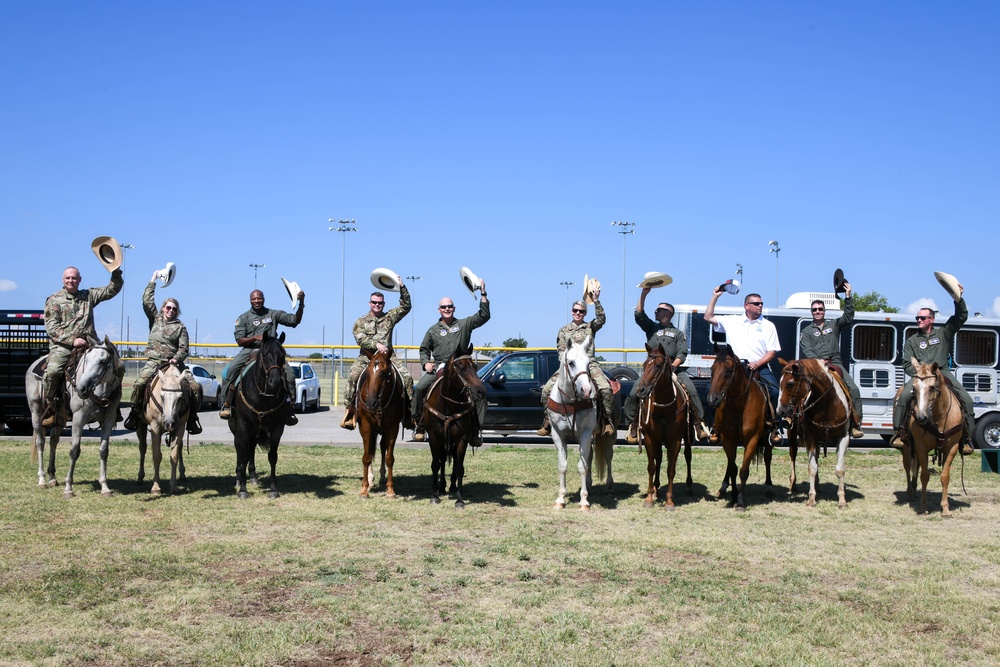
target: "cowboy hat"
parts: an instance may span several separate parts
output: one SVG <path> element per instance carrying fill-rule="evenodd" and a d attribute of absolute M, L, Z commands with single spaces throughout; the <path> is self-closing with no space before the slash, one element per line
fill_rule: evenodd
<path fill-rule="evenodd" d="M 657 288 L 666 286 L 672 283 L 672 278 L 667 274 L 660 272 L 647 272 L 644 276 L 643 280 L 636 286 L 639 288 Z"/>
<path fill-rule="evenodd" d="M 720 285 L 720 289 L 722 289 L 726 292 L 730 294 L 738 294 L 740 290 L 740 281 L 736 279 L 731 279 L 726 281 Z"/>
<path fill-rule="evenodd" d="M 162 281 L 162 286 L 165 287 L 169 286 L 173 281 L 176 275 L 176 265 L 172 262 L 168 262 L 164 268 L 156 271 L 154 278 Z"/>
<path fill-rule="evenodd" d="M 467 267 L 460 267 L 460 276 L 466 288 L 475 296 L 476 291 L 481 289 L 482 280 Z"/>
<path fill-rule="evenodd" d="M 377 268 L 371 272 L 370 280 L 376 288 L 392 292 L 400 292 L 400 287 L 397 274 L 389 269 L 385 268 Z"/>
<path fill-rule="evenodd" d="M 942 272 L 935 272 L 934 276 L 956 303 L 962 298 L 961 291 L 958 279 L 954 276 L 950 274 Z"/>
<path fill-rule="evenodd" d="M 106 236 L 99 236 L 92 241 L 92 250 L 108 271 L 112 272 L 119 269 L 124 259 L 124 253 L 118 241 L 112 237 Z"/>
<path fill-rule="evenodd" d="M 289 281 L 282 277 L 281 280 L 292 302 L 293 307 L 296 303 L 298 298 L 298 293 L 302 291 L 297 282 Z"/>
<path fill-rule="evenodd" d="M 589 278 L 586 273 L 583 282 L 583 295 L 582 300 L 589 305 L 594 305 L 594 300 L 591 296 L 591 292 L 601 290 L 601 284 L 599 280 L 595 278 Z"/>
<path fill-rule="evenodd" d="M 845 292 L 845 285 L 846 281 L 843 270 L 838 267 L 835 271 L 833 279 L 834 289 L 835 295 Z"/>

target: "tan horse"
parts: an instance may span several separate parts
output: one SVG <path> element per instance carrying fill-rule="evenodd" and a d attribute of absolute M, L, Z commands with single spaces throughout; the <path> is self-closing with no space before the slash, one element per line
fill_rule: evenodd
<path fill-rule="evenodd" d="M 908 423 L 910 437 L 903 449 L 903 463 L 907 478 L 907 496 L 910 501 L 916 500 L 916 478 L 919 469 L 921 482 L 921 490 L 919 508 L 920 513 L 927 513 L 926 491 L 930 475 L 929 462 L 930 453 L 934 452 L 936 459 L 943 462 L 940 475 L 942 486 L 941 507 L 943 516 L 951 516 L 948 501 L 948 488 L 952 463 L 961 446 L 960 442 L 963 431 L 964 419 L 960 400 L 949 388 L 937 364 L 921 364 L 913 357 L 912 362 L 915 372 L 913 379 L 913 411 Z"/>
<path fill-rule="evenodd" d="M 189 410 L 196 409 L 192 404 L 192 399 L 184 389 L 182 372 L 174 364 L 164 364 L 157 372 L 150 383 L 149 396 L 143 417 L 137 426 L 136 432 L 139 443 L 140 466 L 138 478 L 140 484 L 145 478 L 145 456 L 147 448 L 146 436 L 148 431 L 151 435 L 154 476 L 150 493 L 155 496 L 161 495 L 160 480 L 160 466 L 162 459 L 161 443 L 165 440 L 170 453 L 171 467 L 170 490 L 172 494 L 177 493 L 178 471 L 183 469 L 182 455 L 184 430 L 188 419 Z"/>
<path fill-rule="evenodd" d="M 783 369 L 780 384 L 780 393 L 777 411 L 778 416 L 792 418 L 797 436 L 801 438 L 807 451 L 809 475 L 809 494 L 807 505 L 813 508 L 816 504 L 819 465 L 818 458 L 820 447 L 836 443 L 837 453 L 836 474 L 838 478 L 838 506 L 842 508 L 847 506 L 845 491 L 845 459 L 850 437 L 850 399 L 829 367 L 822 360 L 808 359 L 789 362 L 778 359 Z M 790 493 L 794 493 L 796 480 L 795 465 L 796 448 L 793 439 L 789 437 L 789 451 L 791 460 Z"/>

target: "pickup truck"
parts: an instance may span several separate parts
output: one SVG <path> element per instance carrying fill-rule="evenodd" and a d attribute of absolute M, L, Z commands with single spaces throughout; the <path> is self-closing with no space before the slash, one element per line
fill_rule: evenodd
<path fill-rule="evenodd" d="M 12 311 L 3 309 L 0 313 L 0 427 L 5 422 L 14 434 L 23 435 L 30 434 L 32 430 L 31 417 L 27 401 L 25 386 L 25 377 L 28 367 L 38 358 L 48 353 L 49 340 L 44 327 L 43 311 L 31 310 Z"/>
<path fill-rule="evenodd" d="M 554 350 L 527 350 L 502 353 L 478 371 L 487 393 L 487 411 L 483 429 L 489 431 L 534 431 L 541 426 L 544 414 L 541 398 L 541 388 L 557 370 L 559 366 L 558 352 Z M 611 369 L 606 375 L 619 381 L 622 387 L 615 398 L 617 417 L 620 429 L 626 429 L 621 412 L 621 407 L 637 378 L 635 371 L 625 367 Z"/>

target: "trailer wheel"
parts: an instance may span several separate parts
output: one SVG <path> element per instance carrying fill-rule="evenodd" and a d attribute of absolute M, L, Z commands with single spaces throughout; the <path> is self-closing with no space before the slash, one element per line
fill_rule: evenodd
<path fill-rule="evenodd" d="M 19 420 L 15 421 L 10 421 L 6 422 L 7 427 L 8 427 L 13 435 L 23 436 L 30 435 L 33 433 L 33 429 L 31 421 L 24 421 Z"/>
<path fill-rule="evenodd" d="M 611 369 L 607 374 L 612 378 L 619 381 L 634 381 L 639 379 L 639 376 L 636 371 L 627 367 L 623 366 Z"/>
<path fill-rule="evenodd" d="M 981 448 L 985 447 L 992 448 L 1000 448 L 1000 413 L 989 413 L 981 418 L 975 429 L 974 446 Z"/>

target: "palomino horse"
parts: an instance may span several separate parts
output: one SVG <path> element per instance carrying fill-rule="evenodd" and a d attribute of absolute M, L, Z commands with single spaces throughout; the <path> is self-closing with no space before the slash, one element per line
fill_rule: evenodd
<path fill-rule="evenodd" d="M 358 423 L 364 446 L 362 486 L 359 497 L 368 498 L 370 486 L 374 477 L 373 461 L 380 434 L 381 438 L 380 449 L 381 453 L 380 486 L 385 485 L 387 498 L 396 497 L 393 482 L 394 448 L 406 408 L 406 389 L 402 378 L 391 360 L 392 348 L 385 351 L 361 351 L 369 358 L 369 362 L 359 381 L 359 386 L 356 395 Z"/>
<path fill-rule="evenodd" d="M 456 495 L 456 508 L 464 508 L 465 504 L 461 494 L 464 474 L 464 459 L 471 436 L 479 426 L 476 403 L 485 397 L 485 389 L 477 374 L 477 367 L 471 356 L 472 346 L 465 350 L 458 349 L 447 361 L 440 376 L 427 392 L 424 408 L 423 421 L 426 428 L 432 456 L 432 504 L 440 504 L 440 494 L 445 493 L 446 466 L 448 459 L 452 460 L 451 484 L 448 492 Z"/>
<path fill-rule="evenodd" d="M 637 390 L 639 402 L 639 438 L 646 451 L 648 479 L 645 507 L 652 507 L 657 499 L 660 483 L 660 474 L 664 445 L 668 455 L 667 475 L 668 479 L 665 508 L 671 511 L 675 508 L 673 500 L 673 487 L 677 458 L 683 442 L 687 469 L 686 482 L 689 492 L 692 488 L 691 463 L 691 444 L 694 438 L 693 420 L 689 418 L 689 399 L 674 377 L 671 358 L 667 356 L 661 346 L 651 347 L 647 344 L 647 356 Z"/>
<path fill-rule="evenodd" d="M 813 508 L 816 504 L 819 465 L 818 460 L 820 447 L 836 444 L 837 450 L 836 474 L 838 478 L 838 505 L 842 508 L 847 506 L 844 483 L 846 454 L 850 438 L 850 399 L 831 369 L 822 360 L 806 359 L 791 362 L 779 361 L 783 369 L 780 384 L 780 392 L 777 416 L 792 418 L 797 437 L 804 442 L 808 457 L 809 487 L 808 506 Z M 790 438 L 789 449 L 791 461 L 790 493 L 794 493 L 796 480 L 795 467 L 796 448 Z"/>
<path fill-rule="evenodd" d="M 258 485 L 254 458 L 256 445 L 267 451 L 270 465 L 270 481 L 269 498 L 276 498 L 280 496 L 276 483 L 276 465 L 278 457 L 278 448 L 285 425 L 283 412 L 288 395 L 284 375 L 285 352 L 282 346 L 286 336 L 283 331 L 277 339 L 265 334 L 260 348 L 241 378 L 233 378 L 233 382 L 240 381 L 229 422 L 237 455 L 236 473 L 239 499 L 248 499 L 247 489 L 248 471 L 251 484 Z"/>
<path fill-rule="evenodd" d="M 764 391 L 752 377 L 742 360 L 738 359 L 728 344 L 724 350 L 716 344 L 716 356 L 711 369 L 711 383 L 708 398 L 708 405 L 715 409 L 714 427 L 727 457 L 727 469 L 719 494 L 720 498 L 724 496 L 728 485 L 732 486 L 731 504 L 739 511 L 745 510 L 744 491 L 751 461 L 757 456 L 758 445 L 763 441 L 766 476 L 765 485 L 772 486 L 770 465 L 772 456 L 772 446 L 765 432 L 767 399 Z M 744 445 L 744 457 L 739 472 L 739 482 L 737 486 L 735 458 L 739 444 Z"/>
<path fill-rule="evenodd" d="M 96 422 L 100 424 L 100 483 L 102 496 L 109 497 L 113 494 L 107 484 L 107 461 L 109 450 L 109 439 L 116 422 L 121 394 L 121 383 L 118 373 L 121 362 L 117 350 L 106 336 L 103 342 L 91 340 L 88 346 L 77 357 L 75 353 L 67 367 L 67 389 L 69 397 L 68 405 L 72 416 L 70 462 L 63 497 L 70 498 L 74 496 L 73 479 L 76 464 L 80 454 L 83 429 L 88 424 Z M 55 486 L 55 454 L 60 435 L 66 424 L 62 411 L 58 411 L 55 424 L 50 431 L 50 454 L 47 475 L 43 467 L 45 438 L 41 420 L 43 410 L 41 366 L 45 356 L 31 364 L 26 374 L 26 391 L 32 416 L 35 443 L 38 456 L 38 487 Z"/>
<path fill-rule="evenodd" d="M 160 495 L 160 466 L 162 458 L 161 441 L 165 439 L 170 454 L 171 466 L 170 493 L 177 493 L 177 486 L 179 467 L 183 465 L 183 437 L 189 411 L 197 408 L 190 404 L 191 400 L 184 390 L 182 371 L 175 365 L 167 363 L 158 369 L 149 386 L 149 399 L 146 403 L 143 419 L 139 421 L 136 432 L 139 443 L 140 464 L 138 478 L 140 484 L 145 478 L 145 458 L 147 447 L 147 431 L 151 434 L 154 474 L 151 495 Z"/>
<path fill-rule="evenodd" d="M 595 404 L 597 391 L 589 372 L 590 359 L 586 351 L 589 344 L 589 336 L 582 343 L 574 344 L 571 340 L 563 356 L 554 386 L 547 404 L 547 412 L 552 429 L 552 438 L 558 452 L 559 492 L 554 506 L 561 509 L 566 506 L 568 455 L 568 444 L 575 441 L 580 445 L 578 469 L 581 477 L 580 506 L 581 510 L 589 510 L 590 504 L 588 498 L 593 485 L 592 464 L 596 455 L 597 477 L 599 482 L 607 475 L 608 490 L 613 489 L 613 478 L 611 472 L 611 459 L 613 452 L 613 439 L 609 444 L 605 438 L 594 434 L 597 424 L 597 410 Z"/>
<path fill-rule="evenodd" d="M 940 475 L 942 485 L 941 506 L 943 516 L 950 516 L 948 489 L 952 462 L 959 451 L 964 424 L 961 402 L 949 387 L 937 364 L 921 364 L 913 357 L 912 362 L 915 373 L 913 377 L 913 412 L 908 423 L 910 442 L 903 446 L 903 462 L 907 477 L 907 494 L 910 501 L 916 500 L 917 473 L 920 472 L 921 488 L 919 512 L 927 514 L 927 486 L 930 475 L 929 454 L 934 451 L 937 460 L 943 462 Z"/>

